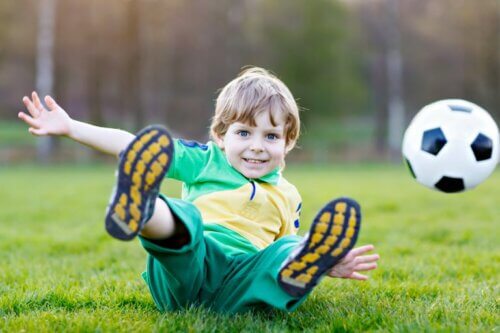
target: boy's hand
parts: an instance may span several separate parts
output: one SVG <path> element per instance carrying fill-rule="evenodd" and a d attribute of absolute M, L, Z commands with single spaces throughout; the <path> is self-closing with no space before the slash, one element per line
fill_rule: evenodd
<path fill-rule="evenodd" d="M 364 254 L 374 249 L 374 245 L 366 245 L 360 247 L 354 248 L 328 272 L 328 276 L 333 277 L 350 279 L 361 280 L 367 280 L 368 276 L 358 273 L 366 271 L 377 269 L 377 262 L 380 258 L 378 254 L 366 255 Z"/>
<path fill-rule="evenodd" d="M 45 102 L 50 110 L 47 110 L 42 104 L 36 92 L 32 92 L 32 99 L 26 96 L 23 97 L 23 101 L 29 113 L 29 115 L 23 112 L 18 112 L 18 117 L 30 126 L 29 131 L 30 133 L 38 136 L 51 135 L 69 135 L 71 122 L 71 119 L 65 111 L 60 107 L 57 104 L 52 97 L 48 96 L 45 97 Z"/>

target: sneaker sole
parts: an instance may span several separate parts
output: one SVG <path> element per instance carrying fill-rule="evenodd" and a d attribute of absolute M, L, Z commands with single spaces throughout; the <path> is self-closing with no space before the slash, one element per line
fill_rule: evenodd
<path fill-rule="evenodd" d="M 141 130 L 123 152 L 119 163 L 117 181 L 114 194 L 110 201 L 105 220 L 105 228 L 112 237 L 122 240 L 131 240 L 138 234 L 152 214 L 161 183 L 170 165 L 173 154 L 173 141 L 167 130 L 161 126 L 153 125 Z"/>
<path fill-rule="evenodd" d="M 311 290 L 319 281 L 322 276 L 345 256 L 355 245 L 359 232 L 361 221 L 361 213 L 359 204 L 354 200 L 347 198 L 341 198 L 328 203 L 318 214 L 312 224 L 309 235 L 302 250 L 288 263 L 280 270 L 278 277 L 278 281 L 282 288 L 292 296 L 301 297 Z"/>

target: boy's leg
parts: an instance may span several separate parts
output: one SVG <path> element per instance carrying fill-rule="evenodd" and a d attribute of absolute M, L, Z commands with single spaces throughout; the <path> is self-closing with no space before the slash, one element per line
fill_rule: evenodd
<path fill-rule="evenodd" d="M 153 214 L 147 222 L 142 229 L 139 234 L 144 237 L 150 239 L 164 239 L 179 235 L 180 234 L 185 234 L 185 229 L 184 225 L 179 220 L 175 218 L 166 202 L 158 197 L 155 204 Z"/>
<path fill-rule="evenodd" d="M 182 229 L 186 235 L 174 235 L 170 238 L 164 239 L 149 239 L 140 234 L 139 238 L 142 245 L 148 253 L 147 272 L 143 275 L 149 287 L 150 291 L 157 306 L 162 311 L 175 310 L 197 302 L 201 288 L 205 284 L 206 276 L 205 259 L 207 255 L 207 249 L 203 235 L 203 226 L 201 217 L 195 206 L 190 203 L 177 199 L 167 198 L 160 195 L 163 204 L 167 205 L 175 221 L 179 226 L 176 231 Z"/>
<path fill-rule="evenodd" d="M 213 305 L 218 309 L 233 312 L 238 312 L 257 306 L 269 306 L 279 309 L 290 311 L 296 308 L 324 275 L 340 260 L 341 260 L 354 245 L 356 241 L 361 220 L 360 206 L 353 199 L 341 198 L 328 203 L 318 214 L 313 222 L 308 236 L 301 238 L 297 236 L 291 236 L 283 237 L 255 255 L 248 256 L 237 262 L 221 291 Z"/>
<path fill-rule="evenodd" d="M 143 276 L 147 283 L 157 307 L 161 310 L 174 310 L 194 303 L 203 302 L 203 298 L 209 298 L 221 283 L 225 273 L 224 267 L 228 267 L 228 260 L 224 253 L 216 247 L 206 243 L 203 234 L 203 223 L 199 212 L 195 206 L 190 203 L 176 199 L 169 199 L 159 194 L 159 187 L 169 167 L 173 154 L 173 143 L 167 130 L 160 126 L 150 126 L 139 132 L 136 137 L 122 153 L 119 165 L 117 183 L 106 216 L 106 229 L 113 237 L 124 240 L 130 240 L 140 233 L 140 240 L 145 250 L 149 253 L 147 271 Z M 219 269 L 207 272 L 206 262 L 210 262 Z M 201 291 L 202 285 L 206 291 Z"/>
<path fill-rule="evenodd" d="M 292 296 L 283 290 L 278 283 L 277 278 L 280 267 L 290 254 L 297 246 L 300 242 L 302 238 L 298 236 L 286 236 L 273 243 L 263 250 L 255 254 L 247 255 L 242 255 L 235 258 L 229 270 L 231 273 L 227 275 L 217 295 L 211 305 L 214 310 L 233 313 L 238 312 L 242 312 L 253 309 L 257 307 L 271 307 L 282 310 L 291 311 L 301 304 L 305 298 Z"/>
<path fill-rule="evenodd" d="M 143 276 L 147 283 L 157 306 L 161 311 L 170 310 L 176 310 L 194 304 L 210 304 L 225 279 L 228 268 L 230 268 L 231 260 L 219 243 L 205 238 L 203 232 L 204 228 L 201 216 L 197 208 L 191 203 L 177 199 L 167 198 L 160 194 L 160 198 L 169 208 L 177 225 L 175 233 L 170 238 L 159 240 L 148 239 L 140 234 L 139 238 L 145 250 L 149 253 L 147 271 Z"/>
<path fill-rule="evenodd" d="M 160 185 L 169 167 L 174 152 L 172 139 L 165 128 L 156 125 L 147 127 L 138 133 L 136 137 L 123 152 L 120 159 L 116 186 L 108 207 L 105 222 L 106 229 L 111 236 L 123 240 L 131 240 L 144 228 L 146 221 L 150 220 L 151 226 L 144 231 L 145 235 L 154 238 L 166 238 L 174 232 L 174 219 L 167 205 L 160 201 L 155 211 Z"/>

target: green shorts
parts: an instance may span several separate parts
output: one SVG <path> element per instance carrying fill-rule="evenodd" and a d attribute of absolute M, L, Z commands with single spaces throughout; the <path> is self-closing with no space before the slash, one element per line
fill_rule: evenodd
<path fill-rule="evenodd" d="M 257 308 L 274 308 L 290 311 L 294 310 L 306 297 L 297 298 L 286 293 L 277 283 L 278 272 L 283 262 L 302 238 L 295 236 L 282 237 L 264 249 L 259 251 L 248 241 L 233 231 L 218 225 L 204 225 L 198 210 L 193 204 L 181 200 L 162 197 L 177 219 L 185 224 L 190 236 L 190 242 L 179 249 L 174 249 L 163 247 L 141 236 L 140 241 L 148 253 L 147 270 L 143 274 L 155 302 L 160 311 L 175 310 L 193 305 L 202 305 L 217 311 L 235 313 Z"/>

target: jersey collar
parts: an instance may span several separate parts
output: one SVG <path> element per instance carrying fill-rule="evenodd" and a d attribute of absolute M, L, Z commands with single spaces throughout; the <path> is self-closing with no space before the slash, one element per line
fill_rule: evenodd
<path fill-rule="evenodd" d="M 276 185 L 278 182 L 281 175 L 280 168 L 276 168 L 269 173 L 257 179 L 253 179 L 260 182 L 261 182 L 270 183 L 268 184 Z"/>

